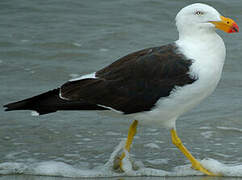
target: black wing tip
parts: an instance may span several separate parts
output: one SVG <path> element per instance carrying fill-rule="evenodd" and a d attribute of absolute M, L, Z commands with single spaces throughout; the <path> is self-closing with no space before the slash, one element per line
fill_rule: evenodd
<path fill-rule="evenodd" d="M 3 108 L 5 108 L 4 111 L 8 111 L 17 110 L 18 108 L 17 109 L 15 105 L 16 103 L 17 102 L 12 102 L 14 103 L 11 103 L 3 105 Z"/>
<path fill-rule="evenodd" d="M 11 111 L 10 107 L 9 109 L 9 104 L 5 104 L 7 105 L 3 105 L 4 111 Z"/>
<path fill-rule="evenodd" d="M 46 110 L 32 109 L 20 109 L 12 107 L 11 109 L 11 103 L 9 104 L 3 105 L 3 108 L 5 108 L 4 111 L 6 111 L 7 113 L 7 111 L 22 110 L 30 110 L 37 113 L 39 115 L 44 115 L 50 113 L 58 111 L 56 110 Z"/>

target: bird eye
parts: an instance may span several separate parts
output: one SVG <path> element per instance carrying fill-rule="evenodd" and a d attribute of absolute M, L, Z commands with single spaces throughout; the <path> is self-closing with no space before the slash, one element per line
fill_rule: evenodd
<path fill-rule="evenodd" d="M 199 15 L 199 16 L 204 14 L 205 13 L 201 11 L 197 11 L 196 10 L 195 15 Z"/>

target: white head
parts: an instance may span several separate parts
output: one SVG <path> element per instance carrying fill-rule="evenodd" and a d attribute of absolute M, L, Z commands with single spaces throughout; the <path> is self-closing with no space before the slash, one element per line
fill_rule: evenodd
<path fill-rule="evenodd" d="M 215 9 L 212 7 L 208 5 L 199 3 L 195 3 L 185 7 L 179 11 L 179 12 L 176 17 L 176 25 L 179 32 L 179 36 L 182 35 L 189 35 L 189 36 L 194 34 L 206 31 L 214 32 L 216 28 L 220 29 L 228 33 L 237 32 L 239 31 L 238 25 L 231 19 L 221 16 L 219 12 Z"/>

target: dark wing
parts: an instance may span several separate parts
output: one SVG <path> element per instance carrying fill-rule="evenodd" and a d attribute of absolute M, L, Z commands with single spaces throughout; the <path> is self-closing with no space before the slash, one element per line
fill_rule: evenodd
<path fill-rule="evenodd" d="M 61 87 L 61 96 L 69 100 L 83 100 L 88 103 L 110 107 L 116 110 L 121 111 L 127 114 L 150 110 L 160 98 L 169 96 L 172 90 L 177 86 L 184 86 L 192 83 L 197 79 L 189 75 L 189 69 L 192 63 L 192 61 L 185 58 L 182 54 L 178 52 L 175 45 L 169 45 L 165 46 L 146 49 L 130 54 L 120 59 L 108 66 L 95 73 L 97 78 L 93 79 L 86 79 L 75 81 L 69 81 Z"/>
<path fill-rule="evenodd" d="M 82 100 L 74 101 L 76 100 L 71 101 L 67 101 L 59 97 L 59 88 L 38 95 L 33 97 L 22 100 L 17 102 L 11 103 L 4 105 L 5 109 L 5 111 L 22 110 L 32 110 L 38 112 L 40 116 L 41 115 L 55 112 L 61 110 L 105 110 L 105 108 L 98 106 L 95 104 L 89 104 Z"/>

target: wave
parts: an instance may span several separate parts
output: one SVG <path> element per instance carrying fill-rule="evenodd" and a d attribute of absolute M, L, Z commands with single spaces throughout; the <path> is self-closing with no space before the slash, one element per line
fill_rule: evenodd
<path fill-rule="evenodd" d="M 141 176 L 152 176 L 156 177 L 173 176 L 200 176 L 204 174 L 191 168 L 190 164 L 175 167 L 169 171 L 160 169 L 146 168 L 141 161 L 131 160 L 130 156 L 128 152 L 126 152 L 126 156 L 123 160 L 123 168 L 124 172 L 119 172 L 113 169 L 115 165 L 115 160 L 120 152 L 122 152 L 124 145 L 124 141 L 121 141 L 119 145 L 115 149 L 111 155 L 107 163 L 102 166 L 99 166 L 92 169 L 87 169 L 83 167 L 82 169 L 73 166 L 62 162 L 52 161 L 48 161 L 32 163 L 24 163 L 10 162 L 0 163 L 0 175 L 14 175 L 18 174 L 31 175 L 52 176 L 69 177 L 78 178 L 83 177 L 87 178 L 102 177 L 125 177 L 130 176 L 134 177 Z M 242 165 L 234 164 L 227 165 L 218 161 L 214 159 L 204 159 L 200 162 L 205 168 L 216 174 L 220 174 L 221 176 L 236 177 L 242 177 Z"/>

